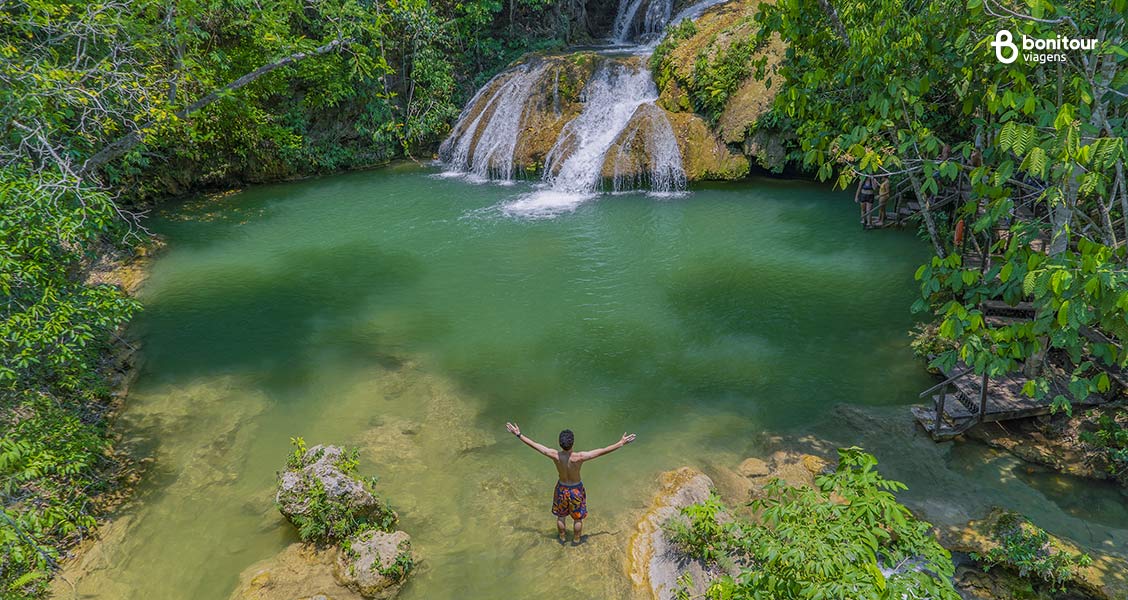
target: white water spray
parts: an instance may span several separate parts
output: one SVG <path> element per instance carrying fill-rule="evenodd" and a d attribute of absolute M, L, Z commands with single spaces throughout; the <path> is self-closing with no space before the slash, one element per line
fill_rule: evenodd
<path fill-rule="evenodd" d="M 514 152 L 521 129 L 522 118 L 531 94 L 544 69 L 543 65 L 523 64 L 494 78 L 473 97 L 464 110 L 451 135 L 439 148 L 440 157 L 457 172 L 468 173 L 481 179 L 513 180 L 514 174 Z M 492 95 L 479 110 L 478 107 L 484 93 L 492 89 Z"/>
<path fill-rule="evenodd" d="M 602 182 L 609 151 L 619 141 L 621 153 L 625 144 L 635 142 L 644 122 L 658 148 L 647 148 L 650 159 L 648 165 L 635 165 L 647 169 L 648 173 L 614 177 L 614 190 L 636 188 L 635 184 L 651 183 L 653 191 L 666 192 L 685 189 L 685 177 L 679 148 L 664 113 L 653 102 L 658 98 L 657 90 L 648 70 L 637 64 L 609 61 L 600 67 L 583 92 L 584 110 L 566 125 L 545 160 L 544 184 L 541 189 L 522 196 L 505 207 L 507 213 L 529 217 L 546 217 L 573 210 L 585 201 L 596 195 Z M 636 123 L 624 137 L 624 131 L 632 121 Z M 634 116 L 641 110 L 645 112 L 641 121 Z"/>
<path fill-rule="evenodd" d="M 646 42 L 660 35 L 669 21 L 673 5 L 673 0 L 620 0 L 618 9 L 611 33 L 612 42 L 616 44 L 626 44 L 632 41 Z M 642 17 L 637 17 L 642 9 Z"/>

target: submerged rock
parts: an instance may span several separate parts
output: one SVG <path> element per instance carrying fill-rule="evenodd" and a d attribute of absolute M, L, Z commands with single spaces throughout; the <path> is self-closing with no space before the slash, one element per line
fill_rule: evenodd
<path fill-rule="evenodd" d="M 628 552 L 628 568 L 631 579 L 636 589 L 649 597 L 659 600 L 672 599 L 678 587 L 676 581 L 684 573 L 690 573 L 697 587 L 697 594 L 704 593 L 704 587 L 715 575 L 698 561 L 687 560 L 671 543 L 664 528 L 665 523 L 680 516 L 680 509 L 707 499 L 714 484 L 708 476 L 690 467 L 683 467 L 676 470 L 663 473 L 658 478 L 659 488 L 648 508 L 636 525 L 636 531 L 631 539 Z"/>
<path fill-rule="evenodd" d="M 290 600 L 322 598 L 337 600 L 363 600 L 362 595 L 339 584 L 333 576 L 333 566 L 338 559 L 339 551 L 334 547 L 319 549 L 310 544 L 294 543 L 275 556 L 251 565 L 240 574 L 237 587 L 229 600 Z"/>
<path fill-rule="evenodd" d="M 335 564 L 334 575 L 339 583 L 367 599 L 386 599 L 396 595 L 414 565 L 414 558 L 409 535 L 403 531 L 385 532 L 370 530 L 359 534 L 350 540 L 339 553 Z"/>

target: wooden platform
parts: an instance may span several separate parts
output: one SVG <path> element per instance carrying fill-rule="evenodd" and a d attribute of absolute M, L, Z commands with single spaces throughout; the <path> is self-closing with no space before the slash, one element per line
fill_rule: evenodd
<path fill-rule="evenodd" d="M 966 365 L 961 364 L 946 376 L 950 383 L 941 387 L 940 393 L 932 395 L 932 406 L 915 406 L 910 409 L 918 422 L 935 440 L 940 441 L 951 439 L 980 423 L 1004 421 L 1050 414 L 1053 397 L 1060 393 L 1066 393 L 1061 384 L 1054 384 L 1045 398 L 1039 400 L 1028 396 L 1021 391 L 1027 379 L 1020 374 L 1012 374 L 987 380 L 986 396 L 982 396 L 982 376 L 969 372 L 951 379 L 950 375 L 967 371 Z M 1106 402 L 1105 398 L 1094 394 L 1082 401 L 1073 401 L 1073 407 L 1095 406 Z M 941 413 L 937 419 L 937 408 Z"/>

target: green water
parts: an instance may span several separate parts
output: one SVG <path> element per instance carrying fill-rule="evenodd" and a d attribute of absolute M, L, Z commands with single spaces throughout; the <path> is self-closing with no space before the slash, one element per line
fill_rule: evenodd
<path fill-rule="evenodd" d="M 170 242 L 144 289 L 145 312 L 136 325 L 147 359 L 118 424 L 130 444 L 155 458 L 138 493 L 86 559 L 86 570 L 69 578 L 80 598 L 227 598 L 245 567 L 273 555 L 296 537 L 272 506 L 273 483 L 293 437 L 360 446 L 363 473 L 380 475 L 379 489 L 396 507 L 424 562 L 400 598 L 531 598 L 549 593 L 581 598 L 629 598 L 624 554 L 636 514 L 650 501 L 657 473 L 686 464 L 720 470 L 784 444 L 830 449 L 835 444 L 866 444 L 891 471 L 914 486 L 908 498 L 933 518 L 959 519 L 1003 496 L 1067 534 L 1084 521 L 1060 502 L 1062 491 L 1004 474 L 1015 466 L 980 449 L 933 444 L 915 432 L 905 409 L 930 382 L 908 348 L 913 270 L 929 253 L 910 231 L 861 232 L 849 197 L 812 184 L 767 180 L 698 189 L 686 197 L 607 196 L 552 219 L 514 219 L 496 207 L 524 189 L 437 178 L 424 168 L 400 167 L 244 191 L 168 209 L 150 224 Z M 576 430 L 578 447 L 609 444 L 625 431 L 638 432 L 638 442 L 584 468 L 589 495 L 588 543 L 579 548 L 557 546 L 549 506 L 555 476 L 550 464 L 504 432 L 506 419 L 547 444 L 564 426 Z M 1085 543 L 1117 544 L 1128 538 L 1128 516 L 1112 505 Z M 844 416 L 840 404 L 865 407 Z"/>

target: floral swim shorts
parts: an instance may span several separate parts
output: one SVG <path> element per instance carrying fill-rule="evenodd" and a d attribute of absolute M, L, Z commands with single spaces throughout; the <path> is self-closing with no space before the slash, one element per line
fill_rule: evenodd
<path fill-rule="evenodd" d="M 552 513 L 558 517 L 565 517 L 570 515 L 574 520 L 582 520 L 587 516 L 586 497 L 586 492 L 581 482 L 573 485 L 568 485 L 558 482 L 555 488 L 552 509 Z"/>

